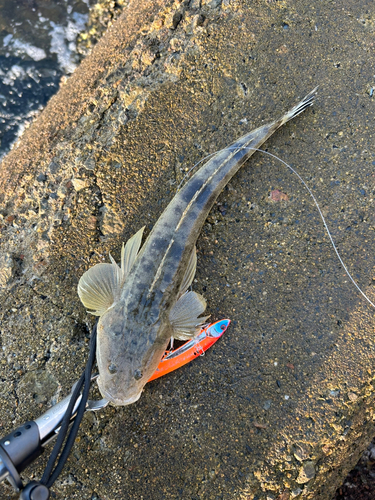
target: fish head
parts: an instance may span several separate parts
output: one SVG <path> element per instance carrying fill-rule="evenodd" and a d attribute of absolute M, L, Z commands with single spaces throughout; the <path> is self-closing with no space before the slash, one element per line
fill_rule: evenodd
<path fill-rule="evenodd" d="M 120 406 L 131 404 L 138 400 L 146 383 L 155 371 L 167 346 L 170 336 L 170 327 L 167 322 L 159 320 L 149 323 L 141 322 L 135 317 L 124 317 L 124 311 L 119 308 L 113 308 L 103 315 L 98 322 L 97 336 L 97 363 L 99 371 L 98 386 L 102 396 L 114 404 Z"/>

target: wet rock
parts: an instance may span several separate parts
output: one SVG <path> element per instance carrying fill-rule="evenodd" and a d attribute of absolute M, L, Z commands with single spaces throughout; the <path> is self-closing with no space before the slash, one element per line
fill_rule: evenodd
<path fill-rule="evenodd" d="M 3 254 L 5 255 L 0 255 L 0 288 L 5 288 L 5 287 L 11 278 L 13 274 L 13 260 L 11 255 L 9 254 Z"/>
<path fill-rule="evenodd" d="M 293 446 L 293 452 L 294 456 L 297 460 L 301 462 L 309 458 L 310 454 L 310 448 L 307 444 L 303 443 L 299 443 L 294 445 Z"/>
<path fill-rule="evenodd" d="M 42 182 L 41 183 L 46 181 L 47 180 L 47 176 L 44 174 L 42 173 L 38 175 L 36 179 L 38 182 Z"/>
<path fill-rule="evenodd" d="M 75 178 L 73 180 L 72 178 L 72 183 L 75 190 L 78 192 L 84 189 L 89 186 L 89 182 L 85 179 Z"/>
<path fill-rule="evenodd" d="M 272 190 L 270 193 L 270 197 L 271 201 L 275 202 L 284 201 L 288 201 L 289 199 L 288 195 L 279 190 Z"/>
<path fill-rule="evenodd" d="M 301 496 L 301 494 L 303 490 L 301 488 L 297 488 L 291 491 L 291 497 L 294 498 L 298 497 L 300 494 Z"/>
<path fill-rule="evenodd" d="M 349 392 L 348 395 L 348 397 L 351 402 L 355 402 L 358 398 L 358 395 L 357 394 L 353 392 Z"/>
<path fill-rule="evenodd" d="M 20 400 L 30 402 L 30 395 L 36 404 L 44 404 L 50 401 L 56 392 L 58 386 L 58 382 L 52 374 L 45 370 L 35 370 L 27 373 L 23 376 L 18 386 L 17 393 Z"/>
<path fill-rule="evenodd" d="M 310 461 L 305 461 L 299 470 L 299 473 L 296 482 L 300 484 L 304 484 L 308 482 L 315 477 L 316 471 L 314 462 Z"/>

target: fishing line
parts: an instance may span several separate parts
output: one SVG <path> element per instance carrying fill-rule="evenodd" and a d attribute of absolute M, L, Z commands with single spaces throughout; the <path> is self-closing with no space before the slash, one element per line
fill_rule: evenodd
<path fill-rule="evenodd" d="M 266 154 L 279 161 L 285 166 L 294 174 L 296 175 L 308 192 L 313 200 L 321 218 L 333 248 L 340 263 L 351 281 L 360 293 L 368 302 L 371 306 L 375 308 L 375 304 L 370 299 L 362 290 L 352 276 L 343 261 L 339 253 L 319 205 L 313 193 L 307 184 L 297 171 L 293 169 L 290 165 L 280 158 L 269 152 L 261 149 L 248 147 L 238 148 L 227 147 L 206 156 L 197 162 L 194 166 L 190 168 L 181 181 L 176 191 L 180 189 L 183 182 L 192 170 L 205 160 L 219 153 L 229 150 L 236 150 L 240 151 L 247 150 L 252 150 Z"/>

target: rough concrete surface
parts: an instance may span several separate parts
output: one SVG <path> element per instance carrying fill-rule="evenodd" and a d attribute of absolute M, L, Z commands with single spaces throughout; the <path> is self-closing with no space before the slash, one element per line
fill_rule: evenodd
<path fill-rule="evenodd" d="M 92 319 L 81 306 L 75 289 L 80 276 L 90 265 L 107 260 L 109 250 L 118 260 L 121 242 L 145 224 L 150 229 L 176 190 L 186 171 L 199 160 L 255 127 L 280 115 L 319 83 L 319 95 L 315 106 L 277 132 L 264 146 L 297 169 L 316 195 L 343 259 L 362 289 L 374 300 L 373 284 L 375 259 L 371 249 L 374 238 L 374 69 L 373 64 L 375 11 L 373 2 L 351 0 L 310 2 L 217 0 L 184 2 L 152 0 L 132 2 L 3 161 L 0 173 L 1 212 L 0 295 L 1 325 L 1 435 L 25 421 L 36 417 L 68 392 L 84 365 Z M 316 210 L 305 188 L 281 163 L 257 153 L 225 189 L 208 218 L 198 242 L 198 269 L 194 288 L 206 297 L 212 319 L 231 317 L 231 327 L 205 357 L 149 385 L 137 403 L 125 408 L 110 407 L 85 417 L 77 444 L 53 490 L 55 499 L 232 499 L 251 500 L 330 499 L 373 436 L 375 366 L 372 309 L 349 281 L 332 250 Z M 24 479 L 40 477 L 47 458 L 42 457 L 24 472 Z M 11 488 L 0 484 L 0 498 L 12 498 Z"/>

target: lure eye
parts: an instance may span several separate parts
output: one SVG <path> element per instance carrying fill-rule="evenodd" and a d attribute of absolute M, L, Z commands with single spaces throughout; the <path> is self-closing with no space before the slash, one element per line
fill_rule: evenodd
<path fill-rule="evenodd" d="M 138 369 L 137 368 L 134 372 L 134 375 L 133 375 L 135 379 L 136 380 L 140 380 L 142 377 L 142 372 Z"/>

